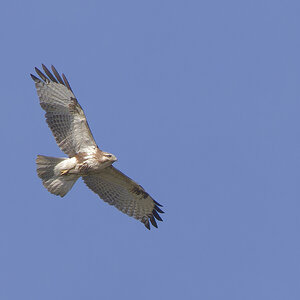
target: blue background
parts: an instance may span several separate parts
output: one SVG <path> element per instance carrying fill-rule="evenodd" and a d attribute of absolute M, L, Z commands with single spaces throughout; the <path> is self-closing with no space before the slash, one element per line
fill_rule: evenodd
<path fill-rule="evenodd" d="M 52 299 L 231 299 L 300 299 L 300 175 L 300 72 L 299 1 L 142 1 L 29 1 L 3 1 L 0 12 L 1 52 L 1 116 L 0 121 L 1 141 L 0 262 L 0 299 Z M 79 180 L 69 194 L 62 199 L 47 192 L 35 172 L 35 155 L 63 156 L 44 120 L 44 113 L 40 107 L 33 82 L 29 76 L 40 63 L 54 64 L 59 71 L 65 73 L 86 114 L 94 136 L 100 148 L 115 154 L 119 159 L 115 166 L 142 185 L 165 208 L 164 222 L 149 232 L 142 224 L 104 203 Z"/>

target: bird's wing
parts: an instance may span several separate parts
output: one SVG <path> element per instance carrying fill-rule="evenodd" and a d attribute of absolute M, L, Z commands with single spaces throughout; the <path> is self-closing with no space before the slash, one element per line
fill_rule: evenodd
<path fill-rule="evenodd" d="M 64 74 L 62 74 L 62 78 L 53 66 L 52 67 L 53 75 L 43 64 L 42 66 L 46 75 L 42 73 L 39 69 L 34 68 L 41 79 L 31 74 L 32 79 L 34 80 L 41 107 L 46 111 L 45 117 L 49 127 L 53 134 L 59 147 L 70 157 L 79 152 L 85 152 L 91 148 L 95 149 L 97 146 L 91 132 L 84 113 L 73 92 Z"/>
<path fill-rule="evenodd" d="M 143 223 L 150 230 L 150 226 L 149 219 L 153 226 L 157 227 L 156 219 L 162 222 L 162 220 L 158 213 L 163 213 L 163 211 L 159 208 L 160 204 L 155 201 L 142 187 L 124 174 L 112 166 L 102 169 L 101 173 L 85 176 L 83 176 L 84 183 L 101 198 L 106 202 L 114 206 L 124 213 L 135 218 Z"/>

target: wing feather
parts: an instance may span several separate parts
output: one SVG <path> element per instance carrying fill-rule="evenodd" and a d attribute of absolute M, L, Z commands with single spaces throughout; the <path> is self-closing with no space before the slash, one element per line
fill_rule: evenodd
<path fill-rule="evenodd" d="M 59 82 L 60 83 L 63 85 L 64 85 L 64 83 L 61 77 L 55 67 L 52 65 L 51 68 L 55 76 Z"/>
<path fill-rule="evenodd" d="M 82 177 L 86 185 L 102 199 L 109 204 L 114 206 L 124 213 L 135 218 L 143 223 L 150 230 L 150 226 L 149 219 L 153 226 L 158 227 L 155 219 L 162 221 L 161 217 L 159 216 L 158 212 L 163 213 L 163 211 L 159 208 L 160 204 L 153 200 L 153 198 L 139 185 L 124 174 L 112 166 L 105 169 L 100 173 Z"/>
<path fill-rule="evenodd" d="M 42 67 L 47 76 L 49 77 L 51 81 L 58 83 L 56 79 L 52 74 L 43 63 L 42 66 Z"/>
<path fill-rule="evenodd" d="M 41 79 L 31 74 L 31 76 L 35 83 L 41 106 L 46 112 L 45 116 L 48 124 L 54 136 L 59 147 L 70 157 L 79 152 L 84 152 L 91 148 L 95 149 L 97 146 L 89 127 L 84 112 L 72 91 L 69 83 L 64 74 L 63 76 L 63 80 L 57 71 L 53 66 L 51 67 L 54 75 L 43 65 L 42 66 L 46 75 L 37 68 L 34 69 Z"/>

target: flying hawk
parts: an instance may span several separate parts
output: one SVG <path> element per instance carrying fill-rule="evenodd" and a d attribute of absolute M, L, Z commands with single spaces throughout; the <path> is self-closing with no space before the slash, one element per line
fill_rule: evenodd
<path fill-rule="evenodd" d="M 114 206 L 124 213 L 135 218 L 143 223 L 147 229 L 150 229 L 149 219 L 153 226 L 158 227 L 155 219 L 162 221 L 158 213 L 164 213 L 160 208 L 162 206 L 153 199 L 143 188 L 112 165 L 117 159 L 113 154 L 100 150 L 95 141 L 89 127 L 83 110 L 77 100 L 64 73 L 61 77 L 55 68 L 51 67 L 53 74 L 42 64 L 45 74 L 41 72 L 38 68 L 34 68 L 40 79 L 31 74 L 32 79 L 34 80 L 41 107 L 46 111 L 45 117 L 58 145 L 63 152 L 68 155 L 68 158 L 58 158 L 38 155 L 36 160 L 38 176 L 42 179 L 43 184 L 47 190 L 53 194 L 63 197 L 67 194 L 79 177 L 82 177 L 85 184 L 101 198 L 106 202 Z"/>

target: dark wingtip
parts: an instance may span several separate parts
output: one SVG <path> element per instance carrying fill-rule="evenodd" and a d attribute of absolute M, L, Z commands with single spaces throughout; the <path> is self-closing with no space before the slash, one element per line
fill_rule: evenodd
<path fill-rule="evenodd" d="M 150 230 L 150 226 L 149 221 L 148 221 L 144 223 L 145 227 L 149 230 Z"/>
<path fill-rule="evenodd" d="M 152 214 L 149 218 L 151 223 L 154 227 L 158 228 L 157 224 L 153 215 Z"/>
<path fill-rule="evenodd" d="M 150 225 L 149 220 L 154 227 L 158 228 L 158 226 L 156 222 L 156 220 L 161 221 L 163 221 L 161 217 L 158 213 L 158 212 L 163 213 L 165 213 L 157 206 L 157 202 L 153 200 L 156 205 L 155 204 L 151 214 L 146 218 L 145 217 L 142 221 L 144 224 L 146 228 L 150 230 Z"/>
<path fill-rule="evenodd" d="M 47 83 L 51 81 L 57 83 L 63 84 L 65 86 L 72 92 L 72 90 L 68 81 L 65 75 L 63 73 L 61 77 L 56 69 L 52 64 L 51 67 L 53 74 L 51 72 L 43 63 L 42 66 L 42 67 L 45 73 L 45 74 L 35 67 L 35 68 L 36 73 L 40 76 L 41 79 Z M 32 79 L 36 82 L 40 82 L 41 80 L 35 76 L 31 74 Z M 45 76 L 47 75 L 48 77 Z M 62 78 L 63 76 L 63 80 Z"/>
<path fill-rule="evenodd" d="M 156 205 L 162 207 L 164 206 L 160 204 L 154 200 L 153 200 Z"/>
<path fill-rule="evenodd" d="M 55 76 L 59 83 L 63 84 L 64 86 L 64 83 L 61 77 L 56 69 L 52 64 L 51 67 L 51 68 Z"/>
<path fill-rule="evenodd" d="M 152 213 L 155 218 L 160 221 L 163 221 L 161 217 L 159 215 L 156 210 L 152 210 L 154 211 Z"/>
<path fill-rule="evenodd" d="M 164 213 L 164 211 L 163 211 L 156 205 L 155 204 L 154 208 L 157 212 L 162 213 Z"/>
<path fill-rule="evenodd" d="M 69 90 L 73 92 L 69 83 L 65 75 L 63 74 L 65 73 L 62 73 L 62 77 L 64 81 L 65 85 Z"/>
<path fill-rule="evenodd" d="M 47 81 L 48 78 L 36 67 L 35 68 L 36 73 L 40 76 L 40 77 L 43 81 Z"/>
<path fill-rule="evenodd" d="M 57 81 L 50 71 L 49 70 L 43 63 L 42 66 L 42 67 L 47 76 L 51 79 L 50 80 L 57 83 Z"/>
<path fill-rule="evenodd" d="M 36 82 L 40 82 L 40 79 L 35 76 L 36 75 L 30 74 L 31 78 Z"/>

